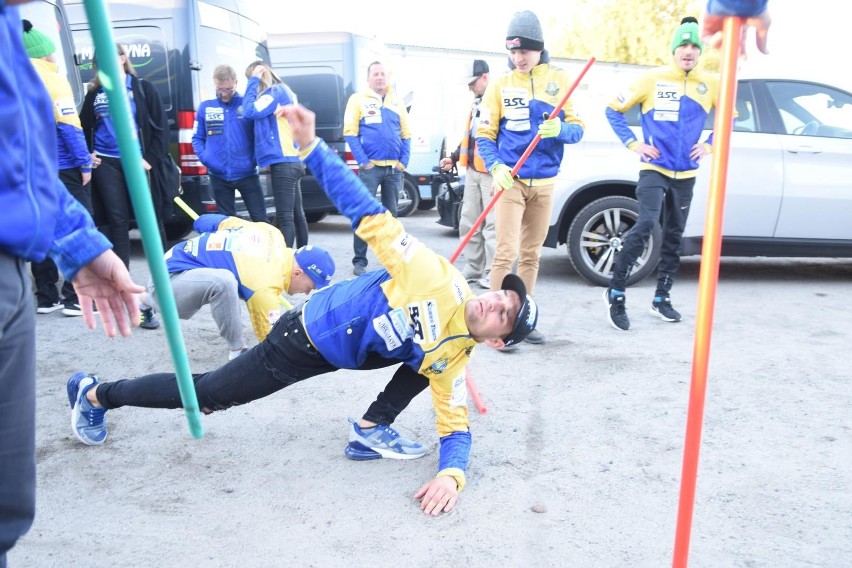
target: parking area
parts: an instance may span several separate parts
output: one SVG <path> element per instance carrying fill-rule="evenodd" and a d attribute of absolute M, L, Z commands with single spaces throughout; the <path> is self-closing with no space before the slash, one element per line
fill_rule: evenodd
<path fill-rule="evenodd" d="M 607 566 L 654 567 L 671 564 L 694 339 L 699 257 L 686 257 L 671 296 L 685 321 L 672 325 L 647 314 L 655 286 L 650 278 L 628 289 L 629 332 L 615 331 L 607 322 L 600 288 L 591 286 L 574 272 L 563 247 L 544 250 L 537 296 L 546 343 L 505 354 L 480 346 L 470 369 L 488 410 L 481 415 L 469 400 L 473 446 L 467 485 L 454 512 L 435 519 L 424 516 L 411 496 L 437 469 L 437 440 L 430 400 L 421 394 L 396 423 L 403 434 L 429 444 L 430 453 L 416 461 L 351 462 L 344 457 L 348 416 L 359 417 L 390 377 L 391 371 L 340 372 L 302 382 L 260 401 L 202 418 L 206 436 L 192 440 L 181 411 L 117 409 L 106 415 L 111 433 L 104 447 L 82 447 L 71 434 L 65 380 L 73 371 L 88 370 L 108 381 L 172 368 L 164 331 L 136 330 L 130 339 L 105 340 L 102 331 L 86 332 L 80 320 L 56 314 L 38 315 L 38 509 L 34 527 L 9 554 L 12 566 L 500 566 Z M 844 566 L 852 554 L 852 390 L 849 385 L 852 259 L 725 258 L 720 272 L 691 548 L 691 567 Z M 200 373 L 225 363 L 226 351 L 207 309 L 181 325 L 192 370 Z M 311 242 L 329 248 L 339 268 L 335 280 L 351 277 L 352 238 L 347 220 L 337 214 L 311 226 Z M 409 231 L 449 258 L 459 242 L 433 211 L 417 211 L 403 221 Z M 148 269 L 137 241 L 130 270 L 139 283 L 147 281 Z"/>

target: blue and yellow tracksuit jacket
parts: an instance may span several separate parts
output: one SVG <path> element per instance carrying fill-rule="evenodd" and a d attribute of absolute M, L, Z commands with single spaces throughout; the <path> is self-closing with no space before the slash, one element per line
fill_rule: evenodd
<path fill-rule="evenodd" d="M 404 103 L 390 91 L 383 97 L 370 89 L 352 95 L 347 102 L 344 118 L 344 137 L 359 165 L 364 165 L 371 162 L 379 166 L 394 166 L 398 163 L 405 168 L 409 162 L 411 150 L 411 134 L 408 122 L 408 118 Z"/>
<path fill-rule="evenodd" d="M 569 77 L 565 71 L 542 62 L 527 73 L 515 69 L 508 74 L 491 81 L 483 96 L 476 136 L 477 147 L 489 172 L 496 164 L 501 163 L 513 168 L 537 134 L 539 127 L 561 101 L 571 84 Z M 528 186 L 553 184 L 564 154 L 564 144 L 579 143 L 584 133 L 584 123 L 573 114 L 570 99 L 563 107 L 558 116 L 563 120 L 559 136 L 541 140 L 519 170 L 518 178 Z"/>
<path fill-rule="evenodd" d="M 42 80 L 53 102 L 53 112 L 56 125 L 58 142 L 57 146 L 59 170 L 79 168 L 83 172 L 90 172 L 92 164 L 91 156 L 88 149 L 76 108 L 73 93 L 66 77 L 58 73 L 58 67 L 55 63 L 41 59 L 31 59 L 32 63 Z"/>
<path fill-rule="evenodd" d="M 631 85 L 629 89 L 621 93 L 607 106 L 606 116 L 616 134 L 628 148 L 633 149 L 639 142 L 624 118 L 624 113 L 636 104 L 641 104 L 641 120 L 644 142 L 660 150 L 660 157 L 649 162 L 641 161 L 640 169 L 654 170 L 672 178 L 696 177 L 699 164 L 690 158 L 691 149 L 699 141 L 707 116 L 718 98 L 718 77 L 702 73 L 694 69 L 687 74 L 673 62 L 671 64 L 650 70 Z M 704 143 L 711 149 L 713 137 L 712 132 Z"/>
<path fill-rule="evenodd" d="M 0 211 L 4 212 L 0 227 L 0 249 L 11 255 L 33 261 L 43 261 L 48 252 L 67 279 L 72 279 L 82 267 L 112 246 L 96 228 L 83 206 L 70 195 L 58 177 L 57 136 L 51 99 L 23 47 L 21 19 L 18 9 L 0 0 L 0 101 L 0 154 L 4 162 L 0 170 Z"/>
<path fill-rule="evenodd" d="M 465 370 L 476 342 L 471 338 L 464 317 L 465 304 L 474 297 L 463 276 L 447 261 L 404 230 L 403 225 L 381 205 L 351 171 L 319 138 L 303 154 L 304 160 L 337 208 L 350 219 L 358 236 L 367 242 L 385 269 L 345 281 L 316 292 L 305 305 L 303 310 L 305 328 L 315 347 L 330 363 L 340 368 L 358 369 L 370 354 L 400 361 L 429 379 L 440 439 L 439 476 L 453 476 L 460 490 L 464 485 L 471 442 L 466 401 Z"/>
<path fill-rule="evenodd" d="M 192 146 L 198 158 L 208 169 L 210 174 L 227 181 L 235 181 L 257 173 L 254 145 L 254 121 L 244 118 L 243 107 L 243 97 L 236 93 L 227 104 L 217 98 L 202 102 L 197 112 L 192 139 Z"/>
<path fill-rule="evenodd" d="M 294 145 L 291 130 L 286 118 L 278 118 L 273 113 L 279 105 L 293 104 L 297 102 L 295 94 L 283 83 L 275 84 L 258 96 L 259 79 L 253 76 L 248 82 L 243 100 L 243 113 L 245 117 L 255 121 L 254 127 L 255 153 L 257 164 L 262 168 L 276 163 L 289 162 L 299 163 L 299 153 Z"/>
<path fill-rule="evenodd" d="M 246 303 L 255 334 L 259 342 L 264 340 L 274 322 L 280 317 L 281 306 L 279 295 L 289 287 L 294 259 L 294 251 L 286 246 L 282 233 L 275 227 L 267 223 L 246 221 L 240 218 L 208 213 L 199 217 L 193 224 L 194 230 L 201 234 L 192 239 L 176 244 L 165 255 L 167 270 L 172 273 L 199 268 L 216 268 L 229 270 L 237 280 L 239 295 Z"/>

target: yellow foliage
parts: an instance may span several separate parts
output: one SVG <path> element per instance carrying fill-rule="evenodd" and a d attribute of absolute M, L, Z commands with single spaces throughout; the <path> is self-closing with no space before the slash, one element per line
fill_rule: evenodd
<path fill-rule="evenodd" d="M 561 16 L 547 18 L 542 22 L 547 40 L 546 44 L 551 56 L 560 58 L 585 59 L 594 56 L 600 61 L 656 66 L 671 62 L 670 44 L 673 33 L 683 17 L 692 16 L 700 20 L 707 0 L 671 0 L 664 2 L 657 0 L 575 0 L 567 5 Z M 717 50 L 705 49 L 701 59 L 702 67 L 709 70 L 719 70 L 719 56 Z"/>

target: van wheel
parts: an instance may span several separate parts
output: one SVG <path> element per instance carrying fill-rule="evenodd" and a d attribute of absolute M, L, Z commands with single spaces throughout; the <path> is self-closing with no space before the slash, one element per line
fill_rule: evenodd
<path fill-rule="evenodd" d="M 619 196 L 609 196 L 594 201 L 582 209 L 573 220 L 569 229 L 567 243 L 569 259 L 578 274 L 591 283 L 600 286 L 607 286 L 610 281 L 616 253 L 621 250 L 624 240 L 638 218 L 638 203 L 635 199 Z M 652 232 L 646 246 L 638 258 L 628 279 L 628 285 L 633 285 L 654 272 L 659 261 L 662 238 L 662 230 L 658 222 Z"/>
<path fill-rule="evenodd" d="M 171 242 L 181 241 L 193 231 L 193 223 L 191 219 L 184 220 L 165 222 L 164 226 L 166 238 Z M 165 248 L 167 243 L 162 243 Z"/>
<path fill-rule="evenodd" d="M 398 198 L 397 216 L 401 218 L 408 216 L 416 210 L 420 202 L 419 195 L 419 187 L 409 176 L 403 175 L 403 183 Z"/>
<path fill-rule="evenodd" d="M 328 212 L 305 212 L 306 221 L 309 223 L 315 223 L 320 221 L 324 219 L 328 214 Z"/>

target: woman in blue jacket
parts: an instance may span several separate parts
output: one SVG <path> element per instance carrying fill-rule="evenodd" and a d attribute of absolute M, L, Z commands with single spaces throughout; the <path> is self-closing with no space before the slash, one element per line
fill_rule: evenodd
<path fill-rule="evenodd" d="M 286 119 L 276 117 L 274 111 L 281 105 L 296 103 L 296 95 L 261 61 L 255 61 L 245 70 L 248 81 L 243 102 L 244 117 L 255 120 L 255 152 L 259 167 L 270 166 L 271 180 L 276 211 L 276 224 L 284 235 L 287 246 L 294 249 L 308 244 L 308 226 L 302 206 L 302 197 L 298 182 L 305 172 L 294 144 L 290 127 Z"/>
<path fill-rule="evenodd" d="M 128 268 L 130 260 L 130 245 L 129 232 L 132 209 L 130 204 L 128 188 L 121 161 L 117 138 L 109 111 L 107 94 L 100 83 L 97 72 L 85 98 L 80 114 L 81 124 L 93 159 L 92 196 L 96 222 L 101 230 L 111 241 L 117 254 Z M 161 99 L 156 89 L 152 84 L 137 77 L 136 72 L 122 46 L 117 44 L 121 72 L 128 92 L 130 106 L 140 144 L 144 168 L 152 175 L 168 152 L 168 123 Z M 163 196 L 160 191 L 152 191 L 152 198 L 162 241 L 165 246 L 166 238 L 163 223 Z"/>

